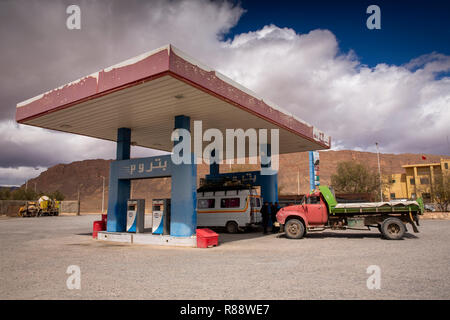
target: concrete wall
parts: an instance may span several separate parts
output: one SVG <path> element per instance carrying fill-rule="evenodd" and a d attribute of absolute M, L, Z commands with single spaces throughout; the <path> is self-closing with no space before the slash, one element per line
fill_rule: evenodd
<path fill-rule="evenodd" d="M 17 215 L 21 206 L 25 205 L 26 201 L 22 200 L 0 200 L 0 215 L 14 216 L 18 216 Z"/>
<path fill-rule="evenodd" d="M 76 214 L 78 210 L 78 201 L 61 201 L 60 208 L 60 213 L 71 213 Z"/>

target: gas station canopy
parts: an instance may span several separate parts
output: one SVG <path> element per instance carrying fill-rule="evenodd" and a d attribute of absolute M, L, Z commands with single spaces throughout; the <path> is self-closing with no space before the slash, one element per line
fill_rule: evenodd
<path fill-rule="evenodd" d="M 170 139 L 174 126 L 173 120 L 176 115 L 190 116 L 191 121 L 202 120 L 203 131 L 212 128 L 220 129 L 225 137 L 225 129 L 279 129 L 279 153 L 287 153 L 330 148 L 331 138 L 322 132 L 293 115 L 259 97 L 254 93 L 228 78 L 196 61 L 171 45 L 167 45 L 97 72 L 17 104 L 16 121 L 20 123 L 44 128 L 108 140 L 117 141 L 117 128 L 131 128 L 131 144 L 166 151 L 172 151 L 173 143 Z"/>

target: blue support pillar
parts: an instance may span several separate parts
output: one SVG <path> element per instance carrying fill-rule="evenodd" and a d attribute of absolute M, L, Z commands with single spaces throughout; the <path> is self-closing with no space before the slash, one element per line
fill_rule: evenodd
<path fill-rule="evenodd" d="M 116 156 L 116 160 L 125 160 L 130 159 L 131 134 L 131 129 L 127 128 L 120 128 L 118 129 L 117 138 L 117 145 Z"/>
<path fill-rule="evenodd" d="M 260 149 L 261 157 L 261 166 L 263 170 L 261 170 L 260 180 L 261 186 L 261 196 L 263 197 L 263 201 L 273 202 L 278 202 L 278 176 L 277 172 L 271 169 L 271 163 L 269 160 L 271 157 L 271 148 L 270 143 L 266 145 L 261 145 L 261 151 Z"/>
<path fill-rule="evenodd" d="M 271 169 L 271 144 L 265 145 L 260 145 L 261 165 L 261 173 L 260 177 L 261 189 L 261 195 L 264 201 L 271 202 L 273 203 L 278 202 L 278 176 L 277 172 Z M 273 222 L 271 216 L 269 219 L 269 226 L 272 226 Z"/>
<path fill-rule="evenodd" d="M 126 231 L 126 219 L 127 201 L 130 195 L 130 180 L 119 180 L 111 165 L 110 172 L 110 178 L 108 194 L 107 230 L 110 232 L 122 232 Z M 125 160 L 130 158 L 131 134 L 131 130 L 128 128 L 119 128 L 117 134 L 117 145 L 116 160 Z"/>
<path fill-rule="evenodd" d="M 196 233 L 197 220 L 196 203 L 196 191 L 197 187 L 196 183 L 197 169 L 194 161 L 195 157 L 193 153 L 191 153 L 191 164 L 184 164 L 184 163 L 173 166 L 171 186 L 171 212 L 170 233 L 172 236 L 183 237 L 190 237 Z M 175 117 L 175 129 L 185 129 L 190 131 L 190 118 L 186 116 L 181 115 Z M 175 141 L 174 144 L 175 145 L 182 141 Z"/>
<path fill-rule="evenodd" d="M 309 151 L 309 167 L 310 185 L 310 191 L 315 189 L 315 172 L 314 160 L 313 151 Z"/>

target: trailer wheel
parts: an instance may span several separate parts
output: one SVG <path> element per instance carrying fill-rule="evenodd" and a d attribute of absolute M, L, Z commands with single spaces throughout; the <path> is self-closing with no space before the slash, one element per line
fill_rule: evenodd
<path fill-rule="evenodd" d="M 401 220 L 397 218 L 389 218 L 385 220 L 384 220 L 381 226 L 381 231 L 384 237 L 388 239 L 389 240 L 398 240 L 402 239 L 406 231 L 406 227 L 405 226 Z"/>
<path fill-rule="evenodd" d="M 300 220 L 296 219 L 291 219 L 286 222 L 284 229 L 287 238 L 292 239 L 300 239 L 304 236 L 305 232 L 305 227 L 303 223 Z"/>
<path fill-rule="evenodd" d="M 226 231 L 229 233 L 237 233 L 239 229 L 238 226 L 238 224 L 234 221 L 228 221 L 226 224 Z"/>

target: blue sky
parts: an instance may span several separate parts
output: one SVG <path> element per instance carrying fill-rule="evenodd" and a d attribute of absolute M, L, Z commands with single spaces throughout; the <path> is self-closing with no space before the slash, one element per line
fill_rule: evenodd
<path fill-rule="evenodd" d="M 450 55 L 450 1 L 444 0 L 434 0 L 420 1 L 408 0 L 374 1 L 358 0 L 330 1 L 283 1 L 244 0 L 235 2 L 247 10 L 226 38 L 231 38 L 235 35 L 261 28 L 265 25 L 274 24 L 280 27 L 288 27 L 294 29 L 298 33 L 306 33 L 315 29 L 328 29 L 336 35 L 341 50 L 345 52 L 353 48 L 362 63 L 372 66 L 381 63 L 401 65 L 421 55 L 434 52 Z M 372 4 L 377 4 L 381 10 L 381 30 L 369 30 L 366 26 L 366 21 L 369 16 L 366 12 L 367 7 Z"/>

